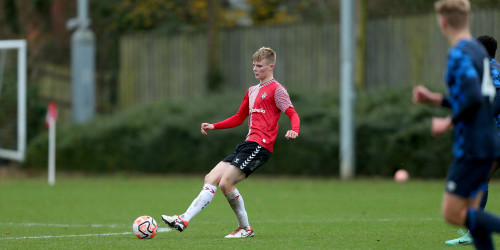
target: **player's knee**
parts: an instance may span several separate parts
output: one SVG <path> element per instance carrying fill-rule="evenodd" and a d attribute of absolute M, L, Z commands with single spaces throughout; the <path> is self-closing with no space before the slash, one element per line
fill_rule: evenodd
<path fill-rule="evenodd" d="M 448 210 L 443 210 L 443 217 L 445 221 L 451 224 L 459 226 L 463 225 L 464 223 L 465 218 L 462 218 L 461 213 L 455 212 Z"/>
<path fill-rule="evenodd" d="M 452 216 L 448 214 L 444 213 L 443 216 L 444 220 L 448 223 L 455 225 L 459 225 L 456 222 L 455 218 Z"/>
<path fill-rule="evenodd" d="M 221 191 L 225 194 L 228 193 L 227 190 L 229 187 L 229 186 L 226 182 L 222 181 L 219 183 L 219 187 Z"/>
<path fill-rule="evenodd" d="M 219 186 L 221 190 L 224 194 L 226 194 L 233 191 L 235 186 L 232 182 L 227 179 L 222 178 L 219 184 Z"/>
<path fill-rule="evenodd" d="M 210 184 L 214 186 L 217 186 L 218 185 L 220 181 L 215 174 L 211 173 L 210 173 L 205 176 L 205 178 L 204 183 L 206 184 Z"/>

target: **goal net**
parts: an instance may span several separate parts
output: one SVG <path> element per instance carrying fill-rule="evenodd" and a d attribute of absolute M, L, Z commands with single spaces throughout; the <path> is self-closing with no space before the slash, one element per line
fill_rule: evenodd
<path fill-rule="evenodd" d="M 24 153 L 26 145 L 26 84 L 27 64 L 26 59 L 27 49 L 25 40 L 0 40 L 0 158 L 20 161 L 24 161 Z"/>

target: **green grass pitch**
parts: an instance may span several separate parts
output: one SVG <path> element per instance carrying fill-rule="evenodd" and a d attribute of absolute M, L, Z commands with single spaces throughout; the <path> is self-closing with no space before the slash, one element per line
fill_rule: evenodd
<path fill-rule="evenodd" d="M 175 231 L 159 232 L 155 238 L 150 240 L 139 240 L 132 233 L 132 223 L 139 215 L 149 215 L 155 218 L 161 228 L 168 228 L 161 220 L 161 214 L 183 213 L 202 188 L 203 176 L 161 176 L 59 177 L 55 186 L 49 187 L 45 178 L 0 178 L 0 249 L 173 249 L 234 249 L 238 248 L 255 249 L 449 249 L 443 241 L 458 237 L 457 228 L 446 224 L 441 217 L 440 209 L 444 180 L 411 180 L 407 183 L 399 184 L 387 179 L 358 179 L 350 181 L 340 181 L 336 179 L 284 178 L 265 177 L 255 174 L 237 186 L 244 198 L 250 222 L 255 232 L 255 237 L 246 239 L 223 239 L 237 227 L 236 218 L 219 189 L 211 204 L 190 222 L 189 227 L 182 233 Z M 500 182 L 491 182 L 490 187 L 490 197 L 487 209 L 500 213 Z M 472 249 L 471 245 L 455 249 Z M 500 242 L 497 235 L 495 241 Z"/>

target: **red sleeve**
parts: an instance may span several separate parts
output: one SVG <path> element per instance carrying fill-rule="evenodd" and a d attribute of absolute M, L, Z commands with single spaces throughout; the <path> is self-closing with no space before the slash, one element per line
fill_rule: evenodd
<path fill-rule="evenodd" d="M 291 126 L 292 130 L 298 133 L 299 133 L 300 125 L 300 121 L 299 117 L 297 113 L 293 107 L 290 107 L 286 109 L 285 113 L 289 118 L 291 122 Z"/>
<path fill-rule="evenodd" d="M 214 129 L 223 129 L 235 127 L 241 125 L 249 114 L 249 104 L 248 91 L 243 99 L 239 109 L 236 114 L 222 121 L 212 124 L 214 125 Z"/>

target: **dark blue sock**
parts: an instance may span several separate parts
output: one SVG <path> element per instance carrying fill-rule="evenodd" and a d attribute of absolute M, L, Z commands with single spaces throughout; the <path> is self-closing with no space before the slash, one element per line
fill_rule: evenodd
<path fill-rule="evenodd" d="M 488 190 L 485 190 L 483 194 L 483 195 L 480 205 L 480 209 L 483 210 L 484 210 L 487 203 L 488 197 Z"/>
<path fill-rule="evenodd" d="M 491 231 L 486 229 L 482 227 L 483 220 L 482 215 L 477 215 L 484 212 L 480 210 L 469 209 L 467 214 L 465 223 L 468 228 L 473 238 L 475 249 L 494 249 Z M 478 217 L 480 217 L 481 222 L 478 221 Z"/>
<path fill-rule="evenodd" d="M 479 230 L 477 229 L 470 232 L 473 238 L 473 243 L 476 249 L 486 250 L 495 249 L 493 243 L 492 237 L 492 233 L 490 232 Z"/>
<path fill-rule="evenodd" d="M 492 214 L 481 210 L 475 210 L 475 215 L 476 225 L 478 228 L 493 232 L 500 232 L 500 218 L 495 215 Z"/>

